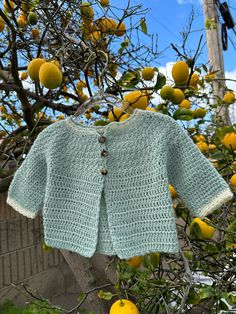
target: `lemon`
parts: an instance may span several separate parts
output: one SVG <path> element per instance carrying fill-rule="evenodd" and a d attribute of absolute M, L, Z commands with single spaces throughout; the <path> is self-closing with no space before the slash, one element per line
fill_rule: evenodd
<path fill-rule="evenodd" d="M 206 141 L 206 139 L 204 135 L 200 134 L 197 134 L 192 137 L 198 142 L 201 141 Z"/>
<path fill-rule="evenodd" d="M 46 60 L 42 58 L 36 58 L 32 60 L 28 65 L 27 70 L 29 75 L 32 80 L 39 81 L 39 71 L 41 66 L 45 63 L 46 63 Z"/>
<path fill-rule="evenodd" d="M 218 147 L 214 144 L 209 144 L 208 146 L 209 150 L 213 150 L 217 148 Z"/>
<path fill-rule="evenodd" d="M 123 100 L 124 98 L 125 104 L 125 108 L 127 104 L 133 108 L 137 108 L 145 110 L 147 106 L 148 102 L 148 99 L 146 95 L 143 95 L 141 91 L 133 91 L 128 94 L 124 95 Z"/>
<path fill-rule="evenodd" d="M 196 143 L 197 147 L 203 152 L 206 152 L 208 150 L 208 146 L 206 142 L 202 141 L 200 141 Z"/>
<path fill-rule="evenodd" d="M 233 174 L 230 179 L 230 184 L 234 187 L 236 187 L 236 174 Z"/>
<path fill-rule="evenodd" d="M 173 198 L 177 197 L 177 192 L 174 187 L 170 184 L 169 185 L 169 190 L 172 198 L 173 196 Z"/>
<path fill-rule="evenodd" d="M 2 33 L 5 28 L 5 24 L 3 19 L 2 18 L 1 16 L 0 19 L 0 33 L 1 31 Z"/>
<path fill-rule="evenodd" d="M 27 24 L 27 20 L 25 16 L 21 15 L 17 18 L 17 22 L 20 27 L 25 27 Z"/>
<path fill-rule="evenodd" d="M 174 88 L 174 94 L 172 99 L 171 99 L 174 104 L 180 104 L 184 99 L 184 94 L 182 90 L 177 88 Z"/>
<path fill-rule="evenodd" d="M 117 26 L 117 22 L 114 19 L 110 18 L 102 17 L 104 18 L 100 18 L 96 23 L 98 27 L 101 31 L 103 33 L 114 34 L 115 31 Z"/>
<path fill-rule="evenodd" d="M 223 139 L 223 145 L 229 149 L 231 149 L 231 146 L 234 152 L 236 149 L 236 132 L 231 132 L 226 134 L 225 135 Z"/>
<path fill-rule="evenodd" d="M 26 80 L 28 77 L 28 73 L 26 72 L 22 72 L 21 75 L 21 80 Z"/>
<path fill-rule="evenodd" d="M 156 112 L 156 109 L 152 107 L 146 107 L 146 111 L 147 110 L 151 111 Z"/>
<path fill-rule="evenodd" d="M 15 7 L 15 3 L 13 1 L 9 0 L 8 0 L 8 4 L 6 1 L 6 0 L 4 2 L 4 7 L 7 12 L 11 12 L 14 8 Z"/>
<path fill-rule="evenodd" d="M 206 109 L 202 108 L 198 108 L 193 111 L 194 115 L 194 118 L 202 118 L 206 115 L 207 111 Z"/>
<path fill-rule="evenodd" d="M 227 91 L 229 92 L 226 92 L 223 98 L 223 101 L 227 104 L 231 104 L 235 102 L 235 94 L 233 92 Z"/>
<path fill-rule="evenodd" d="M 34 38 L 38 38 L 39 36 L 39 30 L 36 28 L 35 28 L 31 30 L 31 36 Z"/>
<path fill-rule="evenodd" d="M 125 22 L 120 22 L 122 23 L 116 23 L 116 28 L 114 32 L 115 35 L 118 36 L 122 36 L 124 35 L 126 31 L 126 27 L 124 23 Z"/>
<path fill-rule="evenodd" d="M 142 262 L 142 257 L 140 256 L 135 256 L 127 260 L 126 261 L 127 264 L 136 268 L 140 267 L 140 266 Z"/>
<path fill-rule="evenodd" d="M 153 68 L 149 67 L 145 67 L 142 71 L 142 78 L 145 80 L 152 80 L 154 76 L 155 72 Z"/>
<path fill-rule="evenodd" d="M 179 105 L 180 108 L 190 109 L 191 108 L 190 101 L 188 99 L 184 99 Z"/>
<path fill-rule="evenodd" d="M 109 6 L 109 0 L 99 0 L 100 5 L 102 5 L 104 7 Z"/>
<path fill-rule="evenodd" d="M 119 118 L 119 122 L 121 122 L 129 118 L 130 116 L 130 114 L 126 113 L 124 114 Z"/>
<path fill-rule="evenodd" d="M 89 18 L 87 19 L 92 19 L 94 16 L 94 11 L 91 4 L 87 2 L 83 2 L 81 5 L 80 10 L 82 17 Z"/>
<path fill-rule="evenodd" d="M 162 99 L 167 100 L 171 100 L 174 96 L 174 88 L 172 86 L 166 85 L 162 87 L 160 91 L 160 95 Z"/>
<path fill-rule="evenodd" d="M 28 19 L 29 24 L 32 25 L 36 25 L 38 21 L 38 17 L 36 13 L 34 12 L 29 12 Z"/>
<path fill-rule="evenodd" d="M 172 76 L 177 85 L 184 85 L 187 83 L 189 75 L 189 68 L 187 64 L 183 61 L 179 60 L 173 65 L 172 70 Z"/>
<path fill-rule="evenodd" d="M 199 226 L 200 230 L 200 235 L 205 239 L 209 239 L 213 237 L 215 230 L 215 228 L 211 226 L 209 226 L 206 222 L 202 221 L 199 217 L 197 217 L 193 219 L 190 225 L 190 231 L 193 227 L 195 223 L 196 224 Z M 209 219 L 208 220 L 209 222 Z"/>
<path fill-rule="evenodd" d="M 191 76 L 191 78 L 189 84 L 190 87 L 196 88 L 198 83 L 199 83 L 200 78 L 199 77 L 197 74 L 198 73 L 193 73 Z"/>
<path fill-rule="evenodd" d="M 134 303 L 129 300 L 125 299 L 122 299 L 122 302 L 120 299 L 113 303 L 110 309 L 109 314 L 139 314 L 139 313 L 138 309 Z"/>
<path fill-rule="evenodd" d="M 54 89 L 60 86 L 62 82 L 62 74 L 59 68 L 54 64 L 50 62 L 46 62 L 40 67 L 39 74 L 39 79 L 42 85 L 47 88 L 50 89 Z"/>
<path fill-rule="evenodd" d="M 114 107 L 112 112 L 112 109 L 108 114 L 108 118 L 110 122 L 119 120 L 120 116 L 122 115 L 123 111 L 122 109 L 118 107 Z"/>

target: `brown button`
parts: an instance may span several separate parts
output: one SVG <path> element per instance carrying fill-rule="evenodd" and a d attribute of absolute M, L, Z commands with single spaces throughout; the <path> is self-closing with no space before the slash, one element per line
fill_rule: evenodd
<path fill-rule="evenodd" d="M 108 152 L 105 150 L 104 150 L 101 152 L 101 156 L 106 157 L 108 156 Z"/>
<path fill-rule="evenodd" d="M 108 173 L 107 168 L 106 170 L 105 168 L 101 170 L 101 172 L 104 176 L 105 175 Z"/>
<path fill-rule="evenodd" d="M 104 143 L 106 141 L 106 137 L 104 136 L 100 136 L 99 138 L 99 142 L 102 143 Z"/>

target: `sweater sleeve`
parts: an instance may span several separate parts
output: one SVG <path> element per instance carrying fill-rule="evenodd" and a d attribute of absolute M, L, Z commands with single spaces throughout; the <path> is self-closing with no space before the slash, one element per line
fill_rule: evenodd
<path fill-rule="evenodd" d="M 43 206 L 46 182 L 46 174 L 47 170 L 44 149 L 45 142 L 44 144 L 41 138 L 43 130 L 37 137 L 30 149 L 24 160 L 15 173 L 8 190 L 8 193 L 6 202 L 17 211 L 21 214 L 29 218 L 35 218 L 38 212 Z"/>
<path fill-rule="evenodd" d="M 233 194 L 230 189 L 227 183 L 207 158 L 203 154 L 186 132 L 172 117 L 171 119 L 168 132 L 168 164 L 167 168 L 169 181 L 175 188 L 179 196 L 193 215 L 198 217 L 203 218 L 215 210 L 220 208 L 224 203 L 233 198 Z"/>

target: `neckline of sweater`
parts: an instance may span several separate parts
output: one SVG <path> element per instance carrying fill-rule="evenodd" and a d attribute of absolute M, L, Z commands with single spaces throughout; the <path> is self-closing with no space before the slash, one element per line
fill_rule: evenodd
<path fill-rule="evenodd" d="M 105 131 L 106 132 L 108 128 L 112 127 L 113 125 L 119 128 L 121 128 L 130 124 L 132 124 L 133 121 L 135 121 L 141 111 L 143 111 L 143 110 L 138 108 L 134 108 L 134 110 L 132 114 L 128 118 L 123 121 L 120 122 L 116 121 L 109 122 L 109 123 L 103 126 L 98 126 L 92 125 L 88 126 L 82 125 L 73 119 L 73 116 L 71 116 L 67 117 L 64 121 L 69 125 L 76 131 L 90 132 L 102 131 L 102 132 Z"/>

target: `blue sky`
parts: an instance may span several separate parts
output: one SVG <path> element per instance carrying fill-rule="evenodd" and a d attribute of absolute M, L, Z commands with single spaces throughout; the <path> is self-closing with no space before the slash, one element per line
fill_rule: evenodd
<path fill-rule="evenodd" d="M 156 61 L 163 66 L 168 62 L 176 60 L 176 53 L 170 46 L 171 43 L 178 45 L 182 44 L 182 39 L 180 33 L 182 31 L 187 27 L 192 7 L 193 7 L 195 13 L 195 17 L 192 28 L 192 32 L 189 38 L 187 45 L 188 49 L 192 51 L 193 54 L 197 46 L 201 33 L 204 37 L 202 42 L 205 43 L 204 53 L 198 60 L 199 63 L 206 63 L 208 59 L 205 33 L 204 26 L 204 19 L 203 8 L 200 0 L 170 0 L 166 1 L 160 0 L 132 0 L 132 4 L 142 4 L 144 8 L 150 8 L 150 10 L 146 17 L 149 33 L 157 33 L 158 35 L 159 51 L 169 47 L 165 52 L 163 57 Z M 235 57 L 236 50 L 228 39 L 228 51 L 223 51 L 225 70 L 230 72 L 235 70 L 236 66 Z M 231 13 L 236 21 L 236 1 L 231 0 L 229 1 L 226 0 L 231 9 Z M 236 44 L 236 36 L 232 30 L 228 30 L 228 34 L 232 41 Z M 143 36 L 142 40 L 148 42 L 148 38 Z"/>

